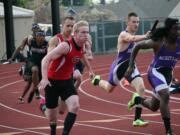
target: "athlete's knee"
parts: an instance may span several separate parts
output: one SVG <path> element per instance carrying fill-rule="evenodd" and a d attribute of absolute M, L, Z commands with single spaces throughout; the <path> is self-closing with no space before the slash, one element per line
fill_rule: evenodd
<path fill-rule="evenodd" d="M 169 102 L 169 97 L 170 99 L 169 95 L 169 91 L 165 89 L 166 90 L 162 90 L 158 92 L 160 97 L 163 102 Z"/>
<path fill-rule="evenodd" d="M 32 73 L 36 73 L 36 75 L 39 71 L 39 70 L 37 66 L 33 66 L 31 69 Z"/>
<path fill-rule="evenodd" d="M 156 111 L 160 108 L 158 106 L 154 107 L 156 106 L 152 106 L 151 109 L 153 112 L 158 112 Z"/>
<path fill-rule="evenodd" d="M 77 102 L 73 102 L 69 109 L 70 112 L 74 112 L 75 113 L 79 110 L 80 106 L 81 105 Z"/>
<path fill-rule="evenodd" d="M 60 114 L 62 115 L 66 112 L 64 110 L 60 110 L 59 113 Z"/>
<path fill-rule="evenodd" d="M 144 97 L 143 96 L 144 92 L 145 94 L 145 88 L 143 87 L 141 88 L 139 88 L 138 92 L 140 96 Z"/>
<path fill-rule="evenodd" d="M 57 120 L 57 108 L 53 109 L 49 109 L 47 108 L 45 113 L 47 118 L 48 118 L 50 122 L 56 122 Z"/>

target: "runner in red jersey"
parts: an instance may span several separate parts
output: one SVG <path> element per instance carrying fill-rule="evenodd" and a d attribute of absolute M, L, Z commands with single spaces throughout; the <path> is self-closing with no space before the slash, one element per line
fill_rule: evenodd
<path fill-rule="evenodd" d="M 61 33 L 58 34 L 51 38 L 50 42 L 49 43 L 48 52 L 49 52 L 57 46 L 57 45 L 71 37 L 72 29 L 75 22 L 75 19 L 71 16 L 66 16 L 62 21 L 62 29 Z M 82 76 L 83 72 L 85 65 L 84 67 L 84 62 L 80 61 L 74 66 L 73 76 L 74 82 L 74 83 L 76 90 L 78 89 L 82 81 L 83 77 Z M 85 52 L 88 59 L 90 62 L 93 58 L 91 49 L 92 45 L 91 37 L 89 34 L 88 39 L 85 44 Z M 59 100 L 59 114 L 64 114 L 66 112 L 67 108 L 64 102 L 64 101 L 61 100 L 61 97 Z M 46 111 L 45 98 L 43 97 L 41 97 L 40 102 L 40 109 L 42 112 L 42 113 L 46 115 Z"/>
<path fill-rule="evenodd" d="M 51 131 L 51 135 L 56 135 L 56 127 L 58 106 L 58 102 L 59 96 L 66 103 L 68 110 L 68 112 L 64 122 L 64 126 L 62 135 L 68 135 L 76 119 L 76 114 L 79 109 L 79 97 L 77 94 L 76 88 L 74 86 L 73 77 L 72 77 L 74 66 L 81 58 L 83 59 L 88 70 L 89 70 L 90 76 L 93 76 L 94 74 L 88 61 L 85 55 L 83 50 L 85 43 L 88 39 L 89 33 L 89 26 L 88 22 L 84 21 L 80 21 L 75 24 L 73 28 L 74 34 L 71 38 L 66 41 L 68 42 L 63 42 L 55 48 L 45 56 L 42 62 L 42 79 L 39 85 L 39 89 L 41 90 L 45 90 L 46 103 L 47 109 L 46 109 L 50 123 Z"/>

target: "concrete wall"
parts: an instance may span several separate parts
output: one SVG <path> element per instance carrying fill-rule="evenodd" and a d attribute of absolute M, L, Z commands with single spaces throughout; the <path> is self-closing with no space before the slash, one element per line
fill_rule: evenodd
<path fill-rule="evenodd" d="M 14 20 L 14 33 L 15 45 L 16 47 L 20 45 L 24 37 L 30 34 L 31 34 L 31 27 L 34 20 L 33 17 L 15 17 Z M 5 53 L 6 55 L 6 46 L 5 31 L 4 18 L 0 17 L 0 59 L 2 59 L 2 57 Z"/>

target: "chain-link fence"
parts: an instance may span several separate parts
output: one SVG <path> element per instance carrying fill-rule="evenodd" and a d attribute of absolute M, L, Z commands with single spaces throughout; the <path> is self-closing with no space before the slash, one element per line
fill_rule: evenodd
<path fill-rule="evenodd" d="M 93 43 L 93 45 L 92 49 L 95 54 L 105 54 L 109 53 L 116 52 L 118 36 L 121 31 L 125 30 L 126 26 L 125 20 L 116 20 L 114 21 L 109 21 L 95 22 L 91 22 L 90 25 L 90 33 L 92 37 Z M 150 19 L 142 19 L 140 20 L 139 29 L 137 33 L 135 34 L 143 34 L 150 30 L 154 23 L 157 18 L 154 18 Z M 158 18 L 159 22 L 159 24 L 157 25 L 162 25 L 165 18 Z"/>

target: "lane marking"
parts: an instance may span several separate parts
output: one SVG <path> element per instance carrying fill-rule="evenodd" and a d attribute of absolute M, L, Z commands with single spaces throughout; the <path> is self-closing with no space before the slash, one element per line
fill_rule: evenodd
<path fill-rule="evenodd" d="M 37 127 L 27 128 L 25 129 L 36 130 L 38 129 L 39 130 L 43 130 L 51 128 L 48 126 L 44 126 L 46 127 Z M 61 129 L 65 126 L 58 126 L 55 128 L 60 129 Z"/>
<path fill-rule="evenodd" d="M 48 135 L 48 134 L 40 132 L 38 132 L 30 130 L 20 128 L 12 127 L 4 125 L 0 125 L 0 127 L 12 129 L 20 131 L 24 132 L 22 133 L 27 132 L 41 135 Z"/>

